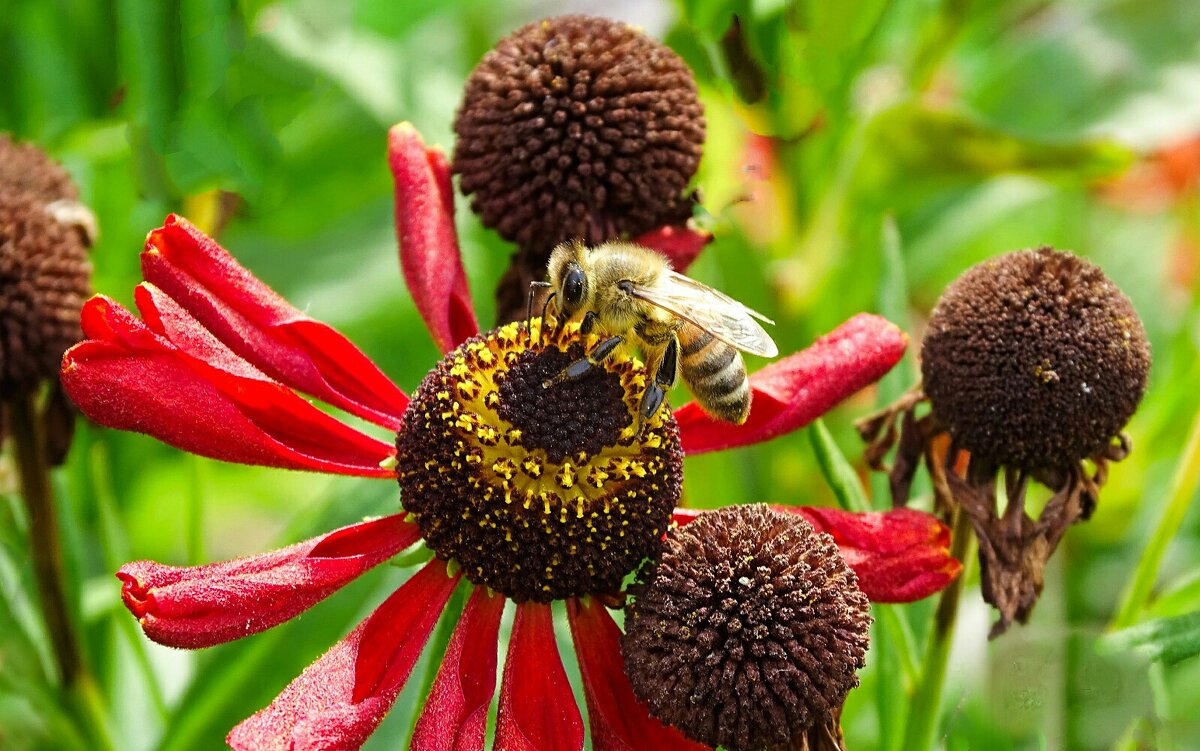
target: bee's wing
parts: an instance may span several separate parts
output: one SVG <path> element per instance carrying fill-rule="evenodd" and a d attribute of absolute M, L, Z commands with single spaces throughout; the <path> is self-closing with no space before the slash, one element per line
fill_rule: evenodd
<path fill-rule="evenodd" d="M 677 316 L 728 344 L 748 353 L 769 357 L 777 356 L 778 350 L 770 335 L 753 318 L 773 323 L 768 319 L 721 292 L 676 272 L 666 272 L 653 287 L 634 285 L 632 294 Z"/>

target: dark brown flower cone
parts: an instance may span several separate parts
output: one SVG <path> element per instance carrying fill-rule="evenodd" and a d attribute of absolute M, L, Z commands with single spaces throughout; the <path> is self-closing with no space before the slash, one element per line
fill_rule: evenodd
<path fill-rule="evenodd" d="M 1044 567 L 1069 526 L 1091 517 L 1111 462 L 1125 458 L 1130 448 L 1121 431 L 1136 409 L 1147 385 L 1150 352 L 1141 322 L 1128 299 L 1098 268 L 1071 254 L 1045 247 L 1006 254 L 973 267 L 947 288 L 930 319 L 922 348 L 923 384 L 890 407 L 859 422 L 859 432 L 868 443 L 867 458 L 873 468 L 884 469 L 883 458 L 893 446 L 899 446 L 889 473 L 894 504 L 906 504 L 914 475 L 923 460 L 933 479 L 941 513 L 949 514 L 955 505 L 965 513 L 978 537 L 983 597 L 1000 612 L 991 636 L 1002 634 L 1013 622 L 1026 622 L 1044 586 Z M 1035 520 L 1025 511 L 1025 488 L 1031 478 L 1055 492 Z M 1008 500 L 1002 513 L 998 509 L 996 479 L 1003 470 Z M 931 411 L 917 418 L 917 407 L 927 402 Z M 1085 460 L 1096 466 L 1092 475 L 1083 468 Z"/>
<path fill-rule="evenodd" d="M 847 693 L 858 683 L 856 672 L 864 663 L 870 622 L 869 604 L 830 536 L 816 533 L 804 519 L 761 506 L 737 506 L 706 513 L 668 536 L 661 559 L 633 588 L 621 650 L 633 692 L 647 704 L 652 714 L 699 742 L 736 751 L 758 751 L 769 748 L 839 749 L 837 721 Z"/>
<path fill-rule="evenodd" d="M 83 238 L 72 226 L 64 226 L 46 210 L 46 205 L 40 196 L 0 190 L 0 393 L 7 397 L 33 389 L 40 382 L 56 379 L 63 352 L 83 337 L 78 322 L 83 303 L 90 293 L 90 266 Z"/>
<path fill-rule="evenodd" d="M 64 351 L 82 338 L 79 319 L 84 300 L 90 295 L 90 264 L 86 251 L 94 233 L 94 218 L 78 201 L 78 192 L 65 171 L 32 144 L 15 144 L 8 135 L 0 134 L 0 401 L 21 400 L 47 382 L 53 385 L 41 413 L 49 461 L 61 464 L 73 430 L 74 410 L 57 386 L 59 365 Z"/>
<path fill-rule="evenodd" d="M 693 202 L 686 189 L 699 164 L 705 133 L 703 111 L 690 68 L 673 51 L 627 24 L 596 17 L 569 15 L 528 24 L 502 40 L 479 63 L 468 80 L 455 126 L 457 136 L 453 164 L 463 193 L 472 197 L 471 205 L 483 223 L 517 245 L 512 264 L 497 293 L 499 322 L 514 320 L 524 314 L 529 281 L 544 279 L 549 252 L 561 242 L 577 239 L 592 244 L 638 235 L 665 224 L 682 224 L 691 215 Z"/>

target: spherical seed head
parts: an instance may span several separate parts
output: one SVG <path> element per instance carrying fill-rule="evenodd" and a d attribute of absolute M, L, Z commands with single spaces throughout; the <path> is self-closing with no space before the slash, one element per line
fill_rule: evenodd
<path fill-rule="evenodd" d="M 455 125 L 457 136 L 453 165 L 464 194 L 473 196 L 472 207 L 486 225 L 523 248 L 543 254 L 565 240 L 580 239 L 590 244 L 636 235 L 666 223 L 681 222 L 691 214 L 691 202 L 683 193 L 699 163 L 706 128 L 691 69 L 673 51 L 625 23 L 573 14 L 529 24 L 500 41 L 470 74 Z"/>
<path fill-rule="evenodd" d="M 640 364 L 620 352 L 606 359 L 601 367 L 576 380 L 543 385 L 597 344 L 597 336 L 581 337 L 578 322 L 546 331 L 537 317 L 529 323 L 514 323 L 464 342 L 429 373 L 410 403 L 397 438 L 399 479 L 403 505 L 419 522 L 426 542 L 441 558 L 457 562 L 467 578 L 518 601 L 542 601 L 618 591 L 624 578 L 646 558 L 655 556 L 681 491 L 682 456 L 677 425 L 668 408 L 639 425 L 633 419 L 648 377 Z"/>
<path fill-rule="evenodd" d="M 701 743 L 737 751 L 756 751 L 792 741 L 807 729 L 839 712 L 848 691 L 859 683 L 855 672 L 864 665 L 870 622 L 869 603 L 830 535 L 818 533 L 802 518 L 760 506 L 735 506 L 707 513 L 669 535 L 659 563 L 641 576 L 626 616 L 626 632 L 620 643 L 625 667 L 635 693 L 650 706 L 652 714 Z"/>
<path fill-rule="evenodd" d="M 1067 467 L 1102 452 L 1132 416 L 1145 390 L 1150 362 L 1149 346 L 1141 322 L 1127 297 L 1095 266 L 1071 254 L 1045 247 L 1006 254 L 972 267 L 947 288 L 931 315 L 922 347 L 923 383 L 934 413 L 960 446 L 988 463 L 1029 470 Z"/>
<path fill-rule="evenodd" d="M 0 186 L 5 192 L 27 194 L 40 198 L 45 205 L 58 200 L 77 200 L 78 191 L 66 170 L 52 160 L 38 147 L 29 143 L 16 144 L 8 134 L 0 134 Z"/>
<path fill-rule="evenodd" d="M 43 380 L 56 379 L 64 351 L 81 339 L 80 316 L 83 302 L 90 294 L 90 265 L 82 236 L 73 226 L 61 224 L 47 211 L 45 197 L 36 193 L 21 193 L 0 186 L 0 398 L 31 389 Z"/>

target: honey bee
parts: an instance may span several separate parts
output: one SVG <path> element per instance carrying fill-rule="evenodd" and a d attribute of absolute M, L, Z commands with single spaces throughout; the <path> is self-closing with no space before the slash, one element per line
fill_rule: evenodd
<path fill-rule="evenodd" d="M 580 378 L 600 364 L 632 335 L 641 346 L 647 362 L 647 372 L 654 374 L 642 397 L 638 411 L 643 419 L 653 416 L 665 400 L 666 392 L 680 375 L 705 413 L 734 424 L 744 423 L 749 414 L 751 395 L 747 374 L 739 350 L 769 358 L 779 353 L 771 337 L 755 320 L 774 322 L 722 293 L 672 270 L 666 258 L 650 249 L 626 242 L 612 242 L 589 248 L 578 242 L 560 245 L 552 252 L 548 266 L 549 281 L 534 284 L 552 291 L 547 303 L 554 302 L 556 316 L 570 318 L 582 311 L 581 331 L 586 335 L 594 330 L 609 334 L 584 357 L 572 363 L 543 386 Z"/>

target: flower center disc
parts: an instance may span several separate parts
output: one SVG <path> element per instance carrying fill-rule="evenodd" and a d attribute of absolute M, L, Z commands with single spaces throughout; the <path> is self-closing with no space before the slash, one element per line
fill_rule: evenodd
<path fill-rule="evenodd" d="M 639 427 L 633 418 L 647 380 L 642 365 L 620 351 L 578 380 L 542 386 L 597 343 L 597 336 L 580 337 L 577 322 L 544 331 L 538 318 L 513 324 L 467 341 L 446 356 L 425 378 L 410 404 L 397 437 L 399 479 L 404 507 L 416 517 L 427 543 L 441 558 L 456 560 L 472 583 L 489 587 L 517 601 L 542 601 L 615 591 L 640 561 L 655 554 L 681 490 L 682 455 L 676 421 L 665 407 Z"/>

